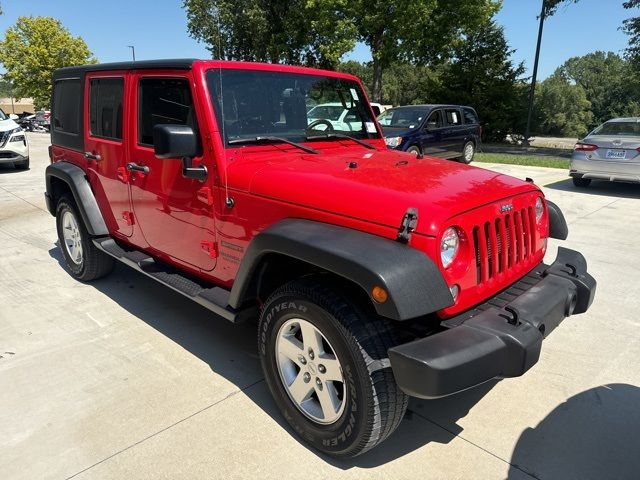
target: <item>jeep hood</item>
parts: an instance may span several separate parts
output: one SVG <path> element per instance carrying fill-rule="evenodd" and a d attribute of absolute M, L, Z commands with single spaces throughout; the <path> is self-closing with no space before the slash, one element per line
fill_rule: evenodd
<path fill-rule="evenodd" d="M 538 189 L 534 185 L 503 174 L 450 161 L 428 157 L 417 159 L 412 155 L 392 150 L 384 151 L 356 150 L 345 154 L 343 149 L 336 149 L 336 153 L 323 153 L 316 155 L 296 155 L 290 160 L 275 161 L 258 170 L 253 177 L 249 186 L 250 193 L 394 228 L 399 228 L 403 216 L 408 208 L 418 208 L 419 218 L 416 232 L 436 236 L 445 222 L 450 218 L 477 207 Z"/>

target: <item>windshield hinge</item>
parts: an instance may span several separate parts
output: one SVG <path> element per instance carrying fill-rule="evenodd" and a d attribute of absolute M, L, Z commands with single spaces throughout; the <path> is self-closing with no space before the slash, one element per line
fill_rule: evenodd
<path fill-rule="evenodd" d="M 409 242 L 411 233 L 415 230 L 417 224 L 418 218 L 418 212 L 417 208 L 408 208 L 402 219 L 401 225 L 398 230 L 397 241 L 405 244 Z"/>

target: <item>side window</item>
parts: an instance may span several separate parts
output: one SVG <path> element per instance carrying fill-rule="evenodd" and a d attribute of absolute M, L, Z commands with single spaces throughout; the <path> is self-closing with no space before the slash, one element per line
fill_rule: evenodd
<path fill-rule="evenodd" d="M 188 81 L 182 78 L 144 78 L 139 81 L 138 128 L 138 141 L 139 145 L 151 146 L 153 142 L 153 128 L 159 124 L 170 124 L 189 125 L 197 132 L 197 128 L 193 103 Z"/>
<path fill-rule="evenodd" d="M 446 109 L 446 116 L 448 125 L 452 126 L 456 126 L 461 125 L 462 122 L 460 113 L 458 109 Z"/>
<path fill-rule="evenodd" d="M 90 100 L 89 111 L 90 135 L 115 140 L 122 140 L 123 96 L 124 78 L 99 78 L 90 80 Z"/>
<path fill-rule="evenodd" d="M 442 127 L 444 124 L 442 112 L 441 110 L 437 110 L 433 112 L 429 116 L 425 125 L 427 129 L 434 129 Z"/>
<path fill-rule="evenodd" d="M 468 108 L 463 108 L 463 113 L 466 125 L 467 124 L 477 124 L 480 122 L 479 121 L 476 114 L 472 109 Z"/>
<path fill-rule="evenodd" d="M 64 79 L 56 81 L 54 85 L 53 104 L 53 111 L 52 128 L 56 131 L 77 135 L 80 129 L 80 116 L 82 99 L 80 79 Z"/>

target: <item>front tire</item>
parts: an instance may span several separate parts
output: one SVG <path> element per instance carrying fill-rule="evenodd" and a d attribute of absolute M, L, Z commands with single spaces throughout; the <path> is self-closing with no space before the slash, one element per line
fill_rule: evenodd
<path fill-rule="evenodd" d="M 410 146 L 406 151 L 406 152 L 411 154 L 416 157 L 420 156 L 421 153 L 419 147 L 415 146 Z"/>
<path fill-rule="evenodd" d="M 56 212 L 56 222 L 59 244 L 66 262 L 68 269 L 73 277 L 82 281 L 91 281 L 105 276 L 113 270 L 114 264 L 114 259 L 100 250 L 94 245 L 78 211 L 75 202 L 70 197 L 63 195 L 58 202 Z"/>
<path fill-rule="evenodd" d="M 398 343 L 391 324 L 367 309 L 359 306 L 323 282 L 315 282 L 308 279 L 288 283 L 272 294 L 265 304 L 261 314 L 258 332 L 259 355 L 268 386 L 280 410 L 295 432 L 314 448 L 334 457 L 349 458 L 366 452 L 384 440 L 397 428 L 407 408 L 408 398 L 396 384 L 388 361 L 387 350 Z"/>

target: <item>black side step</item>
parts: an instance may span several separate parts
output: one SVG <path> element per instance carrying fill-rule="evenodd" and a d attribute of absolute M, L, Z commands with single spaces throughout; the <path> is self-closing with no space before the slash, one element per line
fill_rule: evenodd
<path fill-rule="evenodd" d="M 256 312 L 255 309 L 236 310 L 228 305 L 229 291 L 219 287 L 213 287 L 202 284 L 195 280 L 183 276 L 176 270 L 155 260 L 143 252 L 136 250 L 125 250 L 109 237 L 93 238 L 93 243 L 101 250 L 131 267 L 182 294 L 222 317 L 234 323 L 240 323 Z"/>

